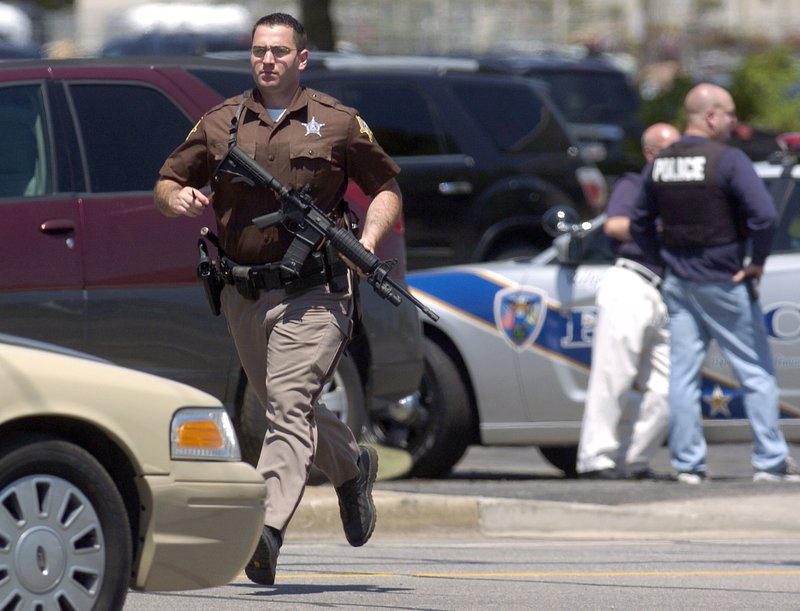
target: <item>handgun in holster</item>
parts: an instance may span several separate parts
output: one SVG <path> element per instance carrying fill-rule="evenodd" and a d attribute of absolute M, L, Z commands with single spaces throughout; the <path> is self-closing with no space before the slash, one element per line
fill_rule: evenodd
<path fill-rule="evenodd" d="M 208 302 L 212 312 L 215 316 L 219 316 L 221 311 L 221 302 L 220 295 L 225 284 L 225 280 L 223 275 L 209 255 L 206 242 L 201 237 L 198 241 L 198 246 L 199 260 L 197 268 L 197 275 L 203 285 Z"/>

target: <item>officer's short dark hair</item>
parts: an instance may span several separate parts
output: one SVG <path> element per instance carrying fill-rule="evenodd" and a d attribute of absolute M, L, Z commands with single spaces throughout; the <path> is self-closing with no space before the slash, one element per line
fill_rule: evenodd
<path fill-rule="evenodd" d="M 252 42 L 256 29 L 260 26 L 272 26 L 281 25 L 289 27 L 294 31 L 295 42 L 298 50 L 302 50 L 306 48 L 307 42 L 306 32 L 304 27 L 299 21 L 289 14 L 283 13 L 273 13 L 262 17 L 257 21 L 253 27 L 251 34 L 251 40 Z"/>

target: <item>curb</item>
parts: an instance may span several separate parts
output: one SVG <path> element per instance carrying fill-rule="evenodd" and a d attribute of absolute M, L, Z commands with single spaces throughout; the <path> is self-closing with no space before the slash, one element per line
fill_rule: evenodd
<path fill-rule="evenodd" d="M 378 515 L 375 537 L 398 538 L 412 536 L 455 536 L 567 538 L 673 538 L 688 535 L 707 538 L 769 538 L 800 534 L 800 522 L 797 509 L 800 505 L 800 492 L 741 497 L 717 497 L 680 501 L 618 505 L 614 506 L 593 504 L 377 491 L 373 493 Z M 300 539 L 342 536 L 337 497 L 332 486 L 308 487 L 287 533 L 287 538 Z"/>

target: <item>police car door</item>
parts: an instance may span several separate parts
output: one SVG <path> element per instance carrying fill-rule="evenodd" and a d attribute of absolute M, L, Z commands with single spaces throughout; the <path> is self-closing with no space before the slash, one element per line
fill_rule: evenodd
<path fill-rule="evenodd" d="M 559 262 L 552 248 L 528 267 L 522 290 L 530 294 L 539 294 L 545 305 L 538 314 L 536 328 L 526 347 L 516 352 L 522 374 L 520 381 L 531 424 L 532 443 L 577 443 L 585 399 L 591 356 L 591 344 L 596 312 L 595 296 L 599 283 L 612 261 L 607 241 L 601 231 L 593 231 L 586 239 L 586 248 L 580 260 L 568 263 Z"/>

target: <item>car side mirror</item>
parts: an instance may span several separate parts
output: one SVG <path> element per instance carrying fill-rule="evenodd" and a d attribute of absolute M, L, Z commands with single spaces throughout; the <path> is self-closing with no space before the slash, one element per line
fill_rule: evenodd
<path fill-rule="evenodd" d="M 577 213 L 571 208 L 563 206 L 547 209 L 542 219 L 543 228 L 549 234 L 554 236 L 553 245 L 556 251 L 556 256 L 559 263 L 569 266 L 577 266 L 584 258 L 595 233 L 602 228 L 606 218 L 606 214 L 601 214 L 590 221 L 580 222 Z"/>
<path fill-rule="evenodd" d="M 578 213 L 574 208 L 567 206 L 555 206 L 548 209 L 542 217 L 542 224 L 543 228 L 547 234 L 554 238 L 566 233 L 570 232 L 573 227 L 577 225 L 580 219 Z"/>

